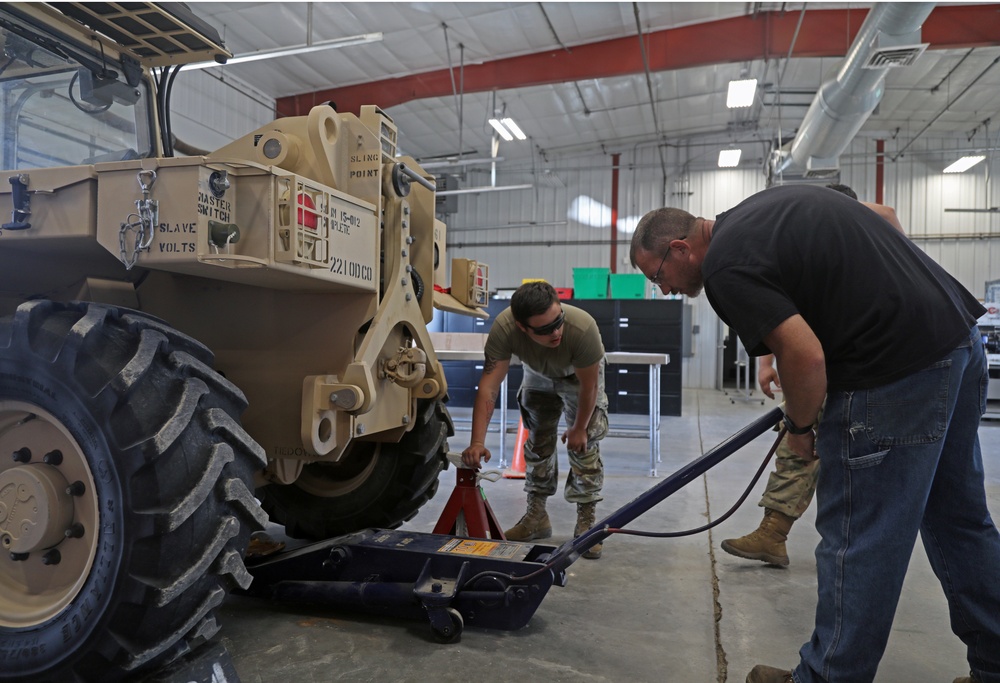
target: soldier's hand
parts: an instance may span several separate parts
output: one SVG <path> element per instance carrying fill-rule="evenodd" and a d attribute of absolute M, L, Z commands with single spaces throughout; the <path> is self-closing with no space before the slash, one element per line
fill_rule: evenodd
<path fill-rule="evenodd" d="M 480 469 L 482 461 L 488 462 L 491 458 L 491 452 L 482 444 L 474 443 L 464 450 L 462 454 L 462 461 L 468 467 L 474 469 Z"/>
<path fill-rule="evenodd" d="M 763 393 L 770 398 L 774 399 L 774 394 L 770 384 L 773 383 L 779 390 L 781 387 L 780 380 L 776 369 L 772 366 L 765 366 L 762 363 L 758 373 L 758 383 Z"/>
<path fill-rule="evenodd" d="M 561 437 L 561 441 L 566 444 L 569 450 L 578 453 L 586 451 L 588 442 L 588 437 L 586 427 L 575 429 L 571 427 Z"/>

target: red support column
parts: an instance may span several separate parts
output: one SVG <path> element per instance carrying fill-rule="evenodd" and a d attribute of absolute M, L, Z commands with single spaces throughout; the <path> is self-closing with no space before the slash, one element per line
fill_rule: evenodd
<path fill-rule="evenodd" d="M 610 273 L 616 273 L 618 233 L 617 222 L 618 224 L 618 209 L 619 169 L 620 153 L 614 153 L 612 157 L 613 168 L 612 169 L 612 182 L 610 239 L 611 243 L 610 257 L 611 261 L 610 268 Z"/>
<path fill-rule="evenodd" d="M 879 204 L 884 204 L 884 139 L 876 139 L 876 165 L 875 169 L 876 175 L 875 199 L 874 203 Z"/>

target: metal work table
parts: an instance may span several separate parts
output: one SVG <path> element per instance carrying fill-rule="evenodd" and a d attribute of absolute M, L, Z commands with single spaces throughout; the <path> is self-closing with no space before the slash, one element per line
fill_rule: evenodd
<path fill-rule="evenodd" d="M 605 354 L 609 365 L 625 364 L 648 365 L 650 369 L 649 376 L 649 391 L 650 397 L 648 435 L 650 442 L 650 477 L 657 477 L 657 465 L 660 449 L 660 408 L 661 366 L 669 364 L 670 360 L 669 354 L 610 352 Z M 507 377 L 501 382 L 500 398 L 500 469 L 506 468 L 507 414 Z M 441 349 L 434 351 L 440 361 L 484 360 L 483 350 L 457 350 Z M 515 356 L 511 363 L 519 363 Z M 621 436 L 632 437 L 632 433 Z"/>

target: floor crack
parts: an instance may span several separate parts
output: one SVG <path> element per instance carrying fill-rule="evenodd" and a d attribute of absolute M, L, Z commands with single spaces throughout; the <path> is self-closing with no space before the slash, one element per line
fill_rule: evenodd
<path fill-rule="evenodd" d="M 721 637 L 721 625 L 722 611 L 719 582 L 712 530 L 707 531 L 712 589 L 713 615 L 713 624 L 716 659 L 717 683 L 726 683 L 728 676 L 728 661 Z M 702 475 L 705 499 L 705 513 L 709 524 L 712 522 L 708 485 L 707 473 Z M 700 453 L 704 454 L 704 445 L 701 428 L 700 395 L 696 403 L 699 446 Z"/>

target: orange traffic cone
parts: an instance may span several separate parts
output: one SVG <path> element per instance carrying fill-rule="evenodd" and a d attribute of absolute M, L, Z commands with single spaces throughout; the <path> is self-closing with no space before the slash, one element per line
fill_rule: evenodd
<path fill-rule="evenodd" d="M 517 434 L 512 460 L 511 466 L 504 471 L 503 478 L 521 479 L 525 478 L 525 469 L 524 448 L 527 438 L 527 431 L 523 424 L 523 420 L 519 420 L 519 424 Z"/>

